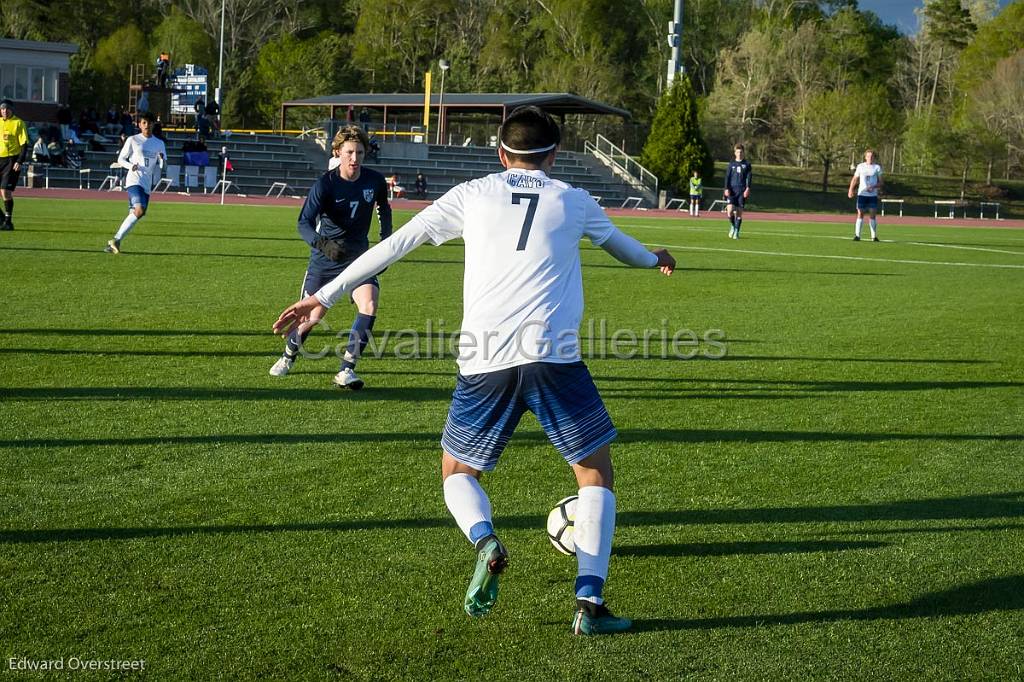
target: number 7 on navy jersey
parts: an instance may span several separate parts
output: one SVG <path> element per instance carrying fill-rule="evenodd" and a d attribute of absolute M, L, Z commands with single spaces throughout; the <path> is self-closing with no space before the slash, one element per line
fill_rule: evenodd
<path fill-rule="evenodd" d="M 534 219 L 539 198 L 539 194 L 531 193 L 512 193 L 512 204 L 517 205 L 524 199 L 529 202 L 518 244 L 516 250 L 521 251 L 525 250 L 526 244 L 532 225 Z"/>

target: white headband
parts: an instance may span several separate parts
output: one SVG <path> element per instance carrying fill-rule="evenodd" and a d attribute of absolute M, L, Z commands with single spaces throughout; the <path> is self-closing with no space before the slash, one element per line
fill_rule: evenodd
<path fill-rule="evenodd" d="M 526 150 L 520 150 L 511 148 L 502 141 L 500 146 L 507 152 L 520 155 L 527 155 L 545 152 L 555 149 L 557 145 L 555 143 L 545 147 Z"/>

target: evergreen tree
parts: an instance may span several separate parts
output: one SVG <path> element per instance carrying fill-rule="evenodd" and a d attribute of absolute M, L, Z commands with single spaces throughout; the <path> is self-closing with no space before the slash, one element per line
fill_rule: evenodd
<path fill-rule="evenodd" d="M 682 194 L 686 193 L 689 179 L 694 170 L 699 170 L 706 186 L 710 183 L 714 171 L 713 160 L 699 128 L 697 101 L 688 75 L 681 74 L 673 81 L 673 86 L 665 91 L 658 103 L 650 134 L 644 147 L 641 162 L 658 177 L 662 188 L 674 187 Z"/>

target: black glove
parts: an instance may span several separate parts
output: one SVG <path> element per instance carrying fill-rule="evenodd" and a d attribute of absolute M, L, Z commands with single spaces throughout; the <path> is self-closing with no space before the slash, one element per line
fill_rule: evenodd
<path fill-rule="evenodd" d="M 346 259 L 346 252 L 344 246 L 340 243 L 331 239 L 320 237 L 316 243 L 316 248 L 322 252 L 326 257 L 334 261 L 340 262 Z"/>

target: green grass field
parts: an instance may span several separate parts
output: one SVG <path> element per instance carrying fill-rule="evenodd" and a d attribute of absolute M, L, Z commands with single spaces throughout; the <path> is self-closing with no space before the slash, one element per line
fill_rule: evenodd
<path fill-rule="evenodd" d="M 831 170 L 828 193 L 821 193 L 822 172 L 821 168 L 805 168 L 765 165 L 754 162 L 753 193 L 748 204 L 751 210 L 775 212 L 823 212 L 852 213 L 854 203 L 846 197 L 852 173 L 850 168 L 841 164 Z M 903 199 L 905 215 L 932 217 L 935 212 L 934 200 L 955 200 L 960 198 L 961 182 L 960 177 L 948 177 L 890 173 L 885 176 L 884 198 Z M 986 187 L 983 177 L 971 177 L 966 185 L 965 198 L 969 203 L 968 214 L 972 219 L 979 216 L 978 201 L 999 202 L 1000 218 L 1024 219 L 1024 182 L 999 178 L 992 180 L 998 190 Z M 716 163 L 716 175 L 710 184 L 705 183 L 705 203 L 718 198 L 727 163 Z M 994 218 L 993 207 L 986 208 L 985 218 Z M 963 216 L 961 207 L 956 209 L 957 217 Z M 899 211 L 895 206 L 887 206 L 888 211 Z"/>
<path fill-rule="evenodd" d="M 144 659 L 150 679 L 266 678 L 559 680 L 564 679 L 1021 679 L 1024 674 L 1024 359 L 1024 231 L 881 226 L 884 243 L 851 242 L 849 224 L 746 222 L 741 241 L 727 240 L 724 219 L 621 219 L 620 225 L 646 243 L 672 246 L 683 268 L 670 278 L 621 266 L 597 248 L 583 247 L 587 315 L 612 330 L 723 331 L 727 353 L 723 359 L 673 358 L 587 360 L 621 435 L 613 448 L 620 515 L 606 596 L 615 612 L 635 618 L 635 633 L 580 640 L 569 634 L 575 561 L 553 551 L 543 531 L 546 511 L 575 488 L 571 474 L 528 415 L 494 475 L 484 478 L 512 563 L 493 614 L 471 621 L 460 607 L 474 556 L 444 507 L 439 479 L 439 438 L 456 372 L 452 359 L 367 359 L 359 366 L 368 388 L 356 394 L 331 388 L 336 359 L 301 360 L 287 379 L 266 375 L 282 347 L 269 326 L 297 294 L 309 251 L 294 232 L 297 209 L 155 204 L 115 258 L 100 251 L 125 212 L 123 201 L 47 201 L 18 198 L 15 233 L 1 233 L 4 304 L 0 326 L 0 509 L 0 647 L 6 672 L 12 659 Z M 461 315 L 462 248 L 424 246 L 385 273 L 377 331 L 456 329 Z M 334 330 L 347 330 L 353 310 L 342 303 L 327 318 Z M 327 333 L 309 340 L 337 344 Z"/>

